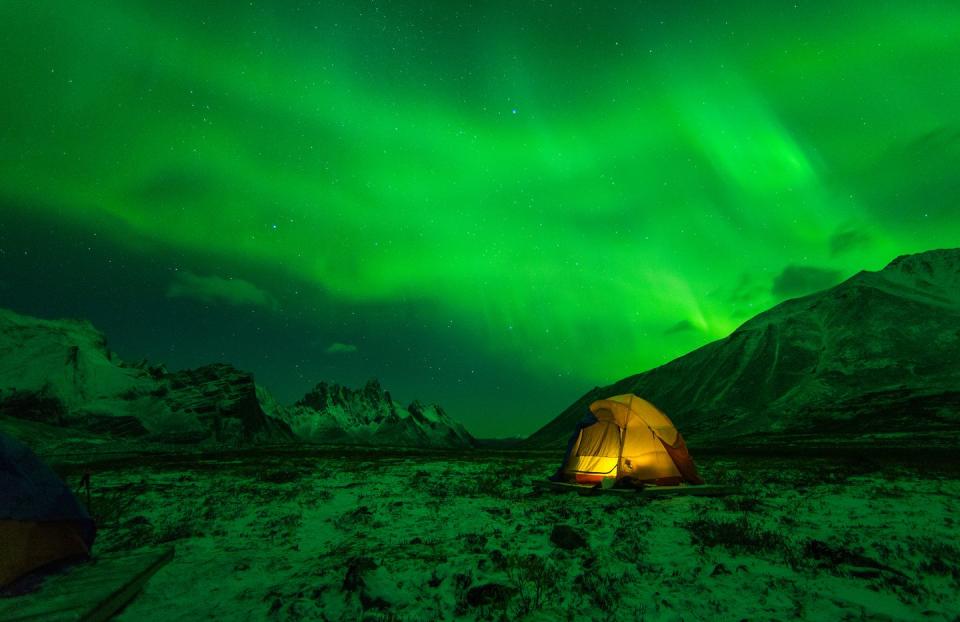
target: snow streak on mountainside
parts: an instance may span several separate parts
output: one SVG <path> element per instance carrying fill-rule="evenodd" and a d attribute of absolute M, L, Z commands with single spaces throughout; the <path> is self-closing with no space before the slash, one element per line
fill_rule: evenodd
<path fill-rule="evenodd" d="M 960 248 L 899 257 L 879 272 L 861 272 L 831 289 L 784 302 L 748 321 L 726 338 L 712 343 L 657 368 L 590 391 L 526 441 L 531 446 L 561 446 L 593 399 L 631 392 L 643 396 L 665 411 L 694 445 L 706 445 L 725 438 L 724 442 L 755 442 L 764 435 L 801 435 L 866 438 L 872 435 L 897 435 L 908 445 L 912 435 L 960 430 Z"/>

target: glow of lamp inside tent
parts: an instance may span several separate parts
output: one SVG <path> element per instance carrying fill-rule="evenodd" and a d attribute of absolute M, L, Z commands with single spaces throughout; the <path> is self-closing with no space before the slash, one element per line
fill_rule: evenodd
<path fill-rule="evenodd" d="M 623 461 L 625 469 L 623 470 L 630 472 L 654 466 L 657 462 L 657 455 L 653 452 L 649 452 L 647 453 L 631 456 L 629 458 L 625 457 Z"/>

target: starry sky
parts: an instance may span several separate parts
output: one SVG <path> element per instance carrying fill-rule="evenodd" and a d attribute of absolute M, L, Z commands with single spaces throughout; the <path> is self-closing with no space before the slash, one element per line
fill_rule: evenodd
<path fill-rule="evenodd" d="M 489 2 L 107 1 L 95 3 L 11 1 L 0 3 L 0 306 L 44 317 L 84 317 L 95 323 L 123 359 L 149 358 L 175 369 L 223 360 L 251 371 L 283 401 L 293 401 L 320 379 L 355 386 L 374 376 L 399 399 L 438 402 L 478 436 L 529 435 L 588 389 L 653 367 L 729 333 L 743 321 L 780 301 L 832 285 L 862 269 L 878 269 L 898 254 L 956 245 L 960 234 L 960 4 L 953 2 Z"/>

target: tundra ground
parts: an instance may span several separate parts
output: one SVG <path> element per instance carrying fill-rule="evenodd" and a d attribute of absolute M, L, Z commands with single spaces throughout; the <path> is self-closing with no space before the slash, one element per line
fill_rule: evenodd
<path fill-rule="evenodd" d="M 949 462 L 918 464 L 834 458 L 699 455 L 697 460 L 707 481 L 740 486 L 740 494 L 719 498 L 683 497 L 656 500 L 534 492 L 529 480 L 547 476 L 556 466 L 557 454 L 475 451 L 464 455 L 340 450 L 241 453 L 211 457 L 153 457 L 58 467 L 73 484 L 81 471 L 92 470 L 90 507 L 101 525 L 96 548 L 100 554 L 167 542 L 176 545 L 176 556 L 119 617 L 128 621 L 222 620 L 652 620 L 827 619 L 954 620 L 960 585 L 960 469 Z"/>

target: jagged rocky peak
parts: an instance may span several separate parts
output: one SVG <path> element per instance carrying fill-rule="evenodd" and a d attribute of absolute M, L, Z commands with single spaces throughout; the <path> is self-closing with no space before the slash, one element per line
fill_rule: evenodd
<path fill-rule="evenodd" d="M 367 381 L 363 389 L 363 395 L 373 402 L 381 401 L 384 397 L 384 391 L 381 386 L 379 380 L 372 378 Z"/>
<path fill-rule="evenodd" d="M 362 444 L 432 447 L 473 446 L 475 441 L 462 425 L 451 418 L 437 405 L 426 406 L 416 399 L 405 408 L 393 398 L 389 391 L 385 391 L 377 379 L 370 379 L 361 389 L 353 389 L 333 383 L 321 382 L 290 408 L 267 406 L 268 410 L 273 409 L 279 417 L 288 423 L 297 435 L 311 441 L 329 443 L 344 442 Z M 262 395 L 261 402 L 267 402 L 271 399 Z"/>
<path fill-rule="evenodd" d="M 330 403 L 331 398 L 330 391 L 330 385 L 323 381 L 316 385 L 313 389 L 307 392 L 297 403 L 297 405 L 308 406 L 320 410 L 326 408 Z"/>
<path fill-rule="evenodd" d="M 353 389 L 339 384 L 322 381 L 316 384 L 314 388 L 305 394 L 295 405 L 308 407 L 318 410 L 323 410 L 331 407 L 363 404 L 367 406 L 376 408 L 385 403 L 391 403 L 392 399 L 389 392 L 384 391 L 377 379 L 371 379 L 360 389 Z"/>

